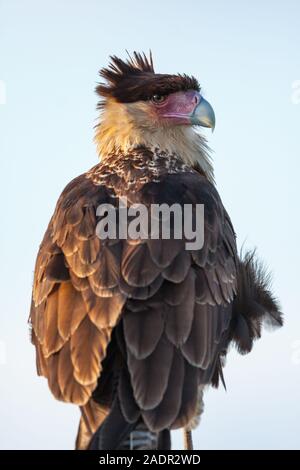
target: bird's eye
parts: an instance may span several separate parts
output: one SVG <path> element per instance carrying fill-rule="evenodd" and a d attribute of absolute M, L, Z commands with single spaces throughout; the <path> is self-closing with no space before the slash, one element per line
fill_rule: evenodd
<path fill-rule="evenodd" d="M 151 101 L 155 104 L 160 104 L 164 102 L 166 98 L 166 95 L 164 95 L 156 94 L 152 96 Z"/>

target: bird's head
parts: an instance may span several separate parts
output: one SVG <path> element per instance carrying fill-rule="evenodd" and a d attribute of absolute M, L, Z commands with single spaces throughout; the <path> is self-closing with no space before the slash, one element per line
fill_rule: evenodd
<path fill-rule="evenodd" d="M 195 133 L 190 130 L 196 126 L 201 126 L 214 129 L 215 123 L 215 115 L 212 107 L 203 97 L 200 92 L 200 87 L 196 78 L 185 75 L 157 74 L 154 70 L 151 52 L 148 59 L 145 54 L 135 53 L 125 61 L 113 55 L 109 66 L 100 70 L 100 76 L 106 81 L 97 86 L 96 91 L 102 98 L 99 104 L 101 115 L 99 126 L 97 126 L 96 139 L 100 154 L 120 149 L 125 150 L 135 145 L 145 144 L 163 147 L 174 146 L 184 141 L 185 135 L 190 140 Z"/>

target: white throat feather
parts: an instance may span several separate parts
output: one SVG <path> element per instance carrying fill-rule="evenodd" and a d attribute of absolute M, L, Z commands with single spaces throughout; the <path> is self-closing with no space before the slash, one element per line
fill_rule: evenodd
<path fill-rule="evenodd" d="M 111 99 L 106 101 L 102 108 L 99 122 L 96 128 L 95 141 L 100 160 L 105 159 L 105 156 L 119 151 L 127 153 L 138 146 L 143 145 L 152 150 L 157 148 L 168 153 L 175 153 L 186 164 L 190 166 L 199 166 L 207 177 L 209 181 L 214 182 L 214 174 L 210 155 L 210 151 L 205 138 L 196 131 L 195 128 L 188 126 L 159 126 L 154 122 L 151 123 L 147 114 L 147 107 L 143 102 L 129 103 L 118 103 Z"/>

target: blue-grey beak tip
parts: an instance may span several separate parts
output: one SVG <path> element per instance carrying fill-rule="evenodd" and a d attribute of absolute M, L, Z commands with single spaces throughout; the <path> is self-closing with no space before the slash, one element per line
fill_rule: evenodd
<path fill-rule="evenodd" d="M 213 109 L 209 102 L 207 101 L 202 97 L 201 98 L 201 99 L 193 114 L 192 118 L 192 122 L 194 125 L 198 125 L 204 127 L 211 128 L 213 133 L 215 127 L 216 120 L 215 118 L 215 114 Z"/>

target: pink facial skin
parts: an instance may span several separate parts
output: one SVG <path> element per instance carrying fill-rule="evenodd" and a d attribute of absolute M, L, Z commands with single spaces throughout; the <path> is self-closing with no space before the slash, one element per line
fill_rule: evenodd
<path fill-rule="evenodd" d="M 191 125 L 191 117 L 195 110 L 201 99 L 200 93 L 194 90 L 189 90 L 187 91 L 182 91 L 173 93 L 167 96 L 162 102 L 158 103 L 151 102 L 157 114 L 159 119 L 166 121 L 166 120 L 170 120 L 170 122 L 175 123 L 179 125 Z"/>

